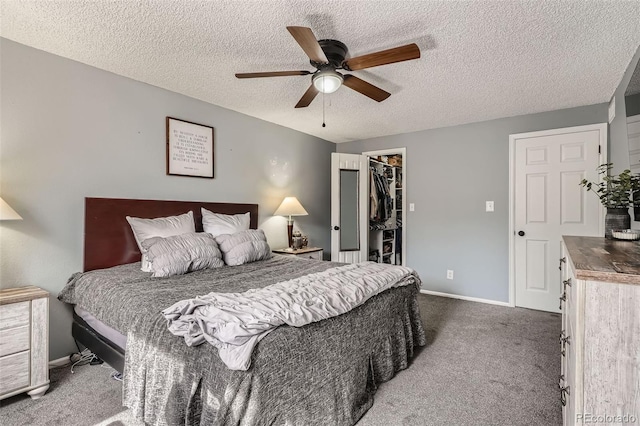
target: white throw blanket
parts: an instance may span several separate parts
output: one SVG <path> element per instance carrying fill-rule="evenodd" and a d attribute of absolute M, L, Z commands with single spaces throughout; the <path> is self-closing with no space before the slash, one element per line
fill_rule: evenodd
<path fill-rule="evenodd" d="M 250 365 L 252 352 L 257 343 L 271 331 L 284 324 L 298 327 L 345 313 L 362 304 L 370 298 L 390 288 L 415 283 L 418 279 L 412 268 L 369 262 L 351 264 L 240 293 L 214 293 L 178 302 L 161 312 L 167 320 L 170 332 L 178 336 L 183 336 L 188 346 L 201 345 L 205 340 L 217 347 L 222 361 L 232 370 L 247 370 Z"/>

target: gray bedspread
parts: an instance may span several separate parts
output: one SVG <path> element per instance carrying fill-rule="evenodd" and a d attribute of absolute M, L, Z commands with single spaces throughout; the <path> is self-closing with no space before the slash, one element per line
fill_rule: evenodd
<path fill-rule="evenodd" d="M 183 339 L 170 334 L 161 311 L 177 301 L 214 292 L 241 292 L 328 269 L 338 264 L 281 256 L 266 260 L 238 266 L 199 271 L 176 277 L 154 278 L 139 270 L 139 263 L 74 275 L 58 297 L 65 302 L 80 305 L 105 323 L 127 335 L 127 344 L 123 388 L 123 403 L 147 423 L 167 425 L 353 425 L 372 404 L 376 385 L 393 377 L 396 372 L 407 367 L 415 347 L 426 344 L 416 298 L 420 283 L 387 290 L 346 314 L 300 327 L 282 326 L 266 336 L 253 352 L 251 368 L 247 371 L 229 370 L 220 359 L 213 345 L 187 346 Z"/>

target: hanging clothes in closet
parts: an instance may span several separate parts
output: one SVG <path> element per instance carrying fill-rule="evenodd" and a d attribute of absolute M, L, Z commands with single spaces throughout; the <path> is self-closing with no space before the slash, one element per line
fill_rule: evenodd
<path fill-rule="evenodd" d="M 383 171 L 377 170 L 379 169 L 370 165 L 370 223 L 383 225 L 392 215 L 393 203 L 388 181 Z"/>

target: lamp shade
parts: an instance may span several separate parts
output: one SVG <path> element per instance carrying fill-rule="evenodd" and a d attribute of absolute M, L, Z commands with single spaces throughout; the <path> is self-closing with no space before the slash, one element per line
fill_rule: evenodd
<path fill-rule="evenodd" d="M 13 209 L 1 198 L 0 199 L 0 220 L 22 220 L 22 217 Z"/>
<path fill-rule="evenodd" d="M 304 208 L 297 199 L 296 197 L 286 197 L 278 208 L 274 213 L 274 215 L 287 216 L 299 216 L 308 215 L 307 211 Z"/>

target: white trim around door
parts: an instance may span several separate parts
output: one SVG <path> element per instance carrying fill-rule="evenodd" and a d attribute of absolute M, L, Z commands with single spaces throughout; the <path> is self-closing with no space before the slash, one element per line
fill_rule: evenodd
<path fill-rule="evenodd" d="M 532 132 L 509 135 L 509 223 L 508 227 L 509 255 L 509 306 L 515 307 L 515 293 L 516 289 L 515 274 L 515 243 L 514 241 L 515 229 L 515 146 L 516 140 L 520 139 L 549 136 L 588 131 L 598 130 L 600 139 L 600 164 L 607 162 L 608 157 L 607 152 L 607 123 L 596 124 Z M 600 234 L 604 236 L 604 222 L 605 210 L 603 206 L 599 212 L 599 220 Z"/>
<path fill-rule="evenodd" d="M 406 147 L 398 148 L 379 150 L 363 152 L 362 155 L 371 156 L 385 155 L 402 154 L 402 180 L 403 178 L 402 187 L 402 221 L 403 219 L 402 228 L 402 266 L 407 266 L 407 253 L 406 248 L 408 219 L 407 198 L 407 162 Z"/>

